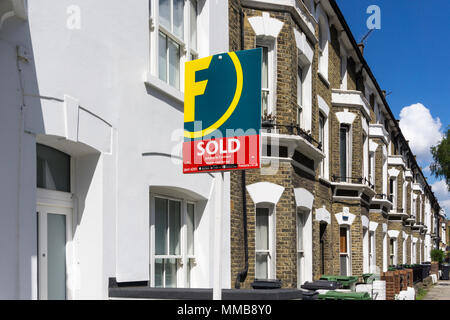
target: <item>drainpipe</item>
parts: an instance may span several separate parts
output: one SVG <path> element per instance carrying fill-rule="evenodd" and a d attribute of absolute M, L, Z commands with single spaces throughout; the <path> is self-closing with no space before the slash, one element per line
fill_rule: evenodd
<path fill-rule="evenodd" d="M 245 265 L 243 271 L 239 272 L 236 278 L 235 287 L 236 289 L 240 289 L 240 283 L 245 281 L 248 273 L 248 237 L 247 216 L 247 212 L 246 189 L 246 171 L 242 169 L 241 173 L 242 181 L 241 180 L 242 188 L 242 192 L 243 214 L 243 227 L 244 245 Z M 240 28 L 241 46 L 241 50 L 244 50 L 244 14 L 242 8 L 240 10 Z"/>

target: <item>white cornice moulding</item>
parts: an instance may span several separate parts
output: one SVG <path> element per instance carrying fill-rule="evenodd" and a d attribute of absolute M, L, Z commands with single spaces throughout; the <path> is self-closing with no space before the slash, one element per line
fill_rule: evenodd
<path fill-rule="evenodd" d="M 336 106 L 352 107 L 360 109 L 366 119 L 370 121 L 371 119 L 370 113 L 369 104 L 367 100 L 360 91 L 350 90 L 332 89 L 332 104 Z"/>
<path fill-rule="evenodd" d="M 375 232 L 378 227 L 378 225 L 379 223 L 371 221 L 369 224 L 369 231 L 374 232 Z"/>
<path fill-rule="evenodd" d="M 330 108 L 324 99 L 319 95 L 317 95 L 319 110 L 323 112 L 326 117 L 328 117 Z"/>
<path fill-rule="evenodd" d="M 361 216 L 361 220 L 363 228 L 369 229 L 369 218 L 363 215 Z"/>
<path fill-rule="evenodd" d="M 340 112 L 336 113 L 336 116 L 338 120 L 341 124 L 347 124 L 352 125 L 356 117 L 356 114 L 348 111 L 348 109 L 344 109 L 344 112 Z"/>
<path fill-rule="evenodd" d="M 388 170 L 389 177 L 397 177 L 400 172 L 398 169 L 392 168 Z"/>
<path fill-rule="evenodd" d="M 296 42 L 297 47 L 299 51 L 299 57 L 303 64 L 312 64 L 314 53 L 313 49 L 311 47 L 306 39 L 306 38 L 305 34 L 301 32 L 294 28 L 294 34 Z"/>
<path fill-rule="evenodd" d="M 379 124 L 370 124 L 369 127 L 369 136 L 372 138 L 381 138 L 387 146 L 388 143 L 389 144 L 390 139 L 388 134 L 383 125 Z"/>
<path fill-rule="evenodd" d="M 263 12 L 262 16 L 254 17 L 249 18 L 248 20 L 254 31 L 257 37 L 259 36 L 264 37 L 270 37 L 276 39 L 283 26 L 283 22 L 277 19 L 270 17 L 269 13 Z"/>
<path fill-rule="evenodd" d="M 336 218 L 339 225 L 346 225 L 351 226 L 356 216 L 353 214 L 349 212 L 349 208 L 348 207 L 344 207 L 343 210 L 343 212 L 336 214 L 335 215 Z"/>
<path fill-rule="evenodd" d="M 261 182 L 250 185 L 245 186 L 254 204 L 265 203 L 270 203 L 276 205 L 281 197 L 281 196 L 284 191 L 284 187 L 272 183 L 266 182 Z"/>
<path fill-rule="evenodd" d="M 323 222 L 328 223 L 326 224 L 331 224 L 331 215 L 329 211 L 327 210 L 325 206 L 321 207 L 323 208 L 316 209 L 316 215 L 315 217 L 316 221 Z"/>
<path fill-rule="evenodd" d="M 310 211 L 312 210 L 312 208 L 314 200 L 314 196 L 307 190 L 303 188 L 295 188 L 294 190 L 294 194 L 297 208 L 306 209 Z"/>
<path fill-rule="evenodd" d="M 388 232 L 388 236 L 391 238 L 396 238 L 394 239 L 398 238 L 398 236 L 400 232 L 397 230 L 389 230 Z"/>

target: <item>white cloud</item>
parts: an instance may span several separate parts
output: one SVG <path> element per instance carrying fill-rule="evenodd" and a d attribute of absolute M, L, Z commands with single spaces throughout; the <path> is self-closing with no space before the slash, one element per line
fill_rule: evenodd
<path fill-rule="evenodd" d="M 417 156 L 418 163 L 428 165 L 432 160 L 432 156 L 430 151 L 430 147 L 437 145 L 444 135 L 440 131 L 442 125 L 439 117 L 433 118 L 429 109 L 420 103 L 418 103 L 403 108 L 400 113 L 400 121 L 399 125 L 405 137 L 409 142 L 411 149 Z"/>
<path fill-rule="evenodd" d="M 439 202 L 440 206 L 444 209 L 445 209 L 446 215 L 449 216 L 450 212 L 450 192 L 448 192 L 447 184 L 446 184 L 445 180 L 439 180 L 441 181 L 437 181 L 431 185 L 433 191 L 435 195 Z"/>

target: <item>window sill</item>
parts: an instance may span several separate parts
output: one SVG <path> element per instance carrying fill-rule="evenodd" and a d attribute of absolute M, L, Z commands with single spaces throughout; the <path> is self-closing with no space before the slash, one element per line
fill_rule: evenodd
<path fill-rule="evenodd" d="M 318 71 L 318 75 L 319 77 L 325 85 L 326 85 L 329 89 L 331 85 L 330 84 L 330 83 L 325 75 L 322 75 L 324 74 L 320 71 Z"/>
<path fill-rule="evenodd" d="M 145 75 L 144 83 L 152 88 L 157 90 L 161 93 L 168 97 L 173 99 L 178 102 L 182 104 L 184 104 L 184 93 L 177 89 L 171 86 L 165 82 L 147 72 Z"/>

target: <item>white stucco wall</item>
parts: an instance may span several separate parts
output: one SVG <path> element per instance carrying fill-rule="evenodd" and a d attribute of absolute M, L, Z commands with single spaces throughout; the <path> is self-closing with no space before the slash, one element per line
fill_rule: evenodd
<path fill-rule="evenodd" d="M 143 82 L 143 75 L 150 69 L 148 7 L 147 1 L 89 0 L 42 0 L 29 2 L 27 21 L 11 18 L 6 21 L 0 30 L 0 145 L 2 152 L 0 159 L 0 201 L 2 205 L 0 212 L 0 298 L 35 298 L 36 256 L 36 165 L 35 142 L 44 143 L 70 154 L 74 160 L 73 187 L 75 207 L 74 241 L 76 260 L 74 298 L 107 298 L 108 277 L 117 277 L 118 281 L 149 281 L 149 202 L 151 186 L 165 186 L 188 190 L 207 199 L 213 198 L 214 179 L 210 174 L 183 175 L 181 164 L 174 164 L 165 154 L 170 154 L 174 146 L 170 139 L 173 131 L 183 127 L 183 103 L 170 98 Z M 202 3 L 199 20 L 199 54 L 203 56 L 228 51 L 228 38 L 223 36 L 228 29 L 228 1 L 198 1 Z M 199 245 L 198 269 L 205 268 L 206 277 L 197 276 L 199 287 L 212 287 L 210 242 L 213 207 L 212 201 L 207 201 L 207 206 L 198 227 L 199 239 L 205 246 Z M 231 287 L 229 253 L 229 174 L 224 174 L 223 223 L 223 286 Z M 72 4 L 80 7 L 81 29 L 67 29 L 67 9 Z M 21 61 L 22 85 L 17 66 L 16 45 L 22 45 L 28 52 L 29 62 Z M 21 110 L 22 97 L 26 107 Z"/>

